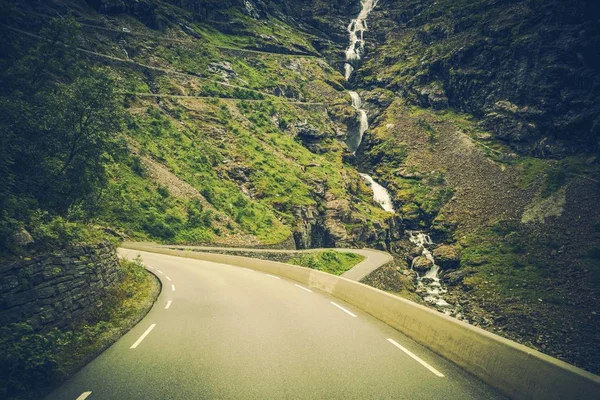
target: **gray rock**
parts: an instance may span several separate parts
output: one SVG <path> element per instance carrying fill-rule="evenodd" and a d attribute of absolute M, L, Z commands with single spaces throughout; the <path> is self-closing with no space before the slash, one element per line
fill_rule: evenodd
<path fill-rule="evenodd" d="M 26 230 L 24 228 L 20 227 L 13 232 L 11 238 L 10 237 L 10 242 L 12 245 L 24 247 L 34 242 L 34 240 L 30 233 Z"/>

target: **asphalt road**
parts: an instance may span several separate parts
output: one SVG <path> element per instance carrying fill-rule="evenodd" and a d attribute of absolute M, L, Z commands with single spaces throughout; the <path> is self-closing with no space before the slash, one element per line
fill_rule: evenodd
<path fill-rule="evenodd" d="M 375 318 L 329 295 L 302 287 L 293 281 L 238 267 L 171 256 L 121 249 L 119 253 L 130 258 L 141 253 L 144 262 L 161 280 L 163 286 L 161 295 L 151 311 L 141 322 L 111 347 L 51 394 L 47 399 L 378 399 L 492 399 L 503 398 L 492 389 Z"/>

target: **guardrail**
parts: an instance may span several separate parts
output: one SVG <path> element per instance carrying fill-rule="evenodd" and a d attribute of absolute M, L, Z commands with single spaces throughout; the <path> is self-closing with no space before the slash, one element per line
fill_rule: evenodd
<path fill-rule="evenodd" d="M 130 243 L 123 246 L 130 249 L 177 256 L 244 267 L 286 277 L 339 298 L 361 309 L 410 337 L 417 342 L 456 364 L 511 398 L 520 399 L 597 399 L 600 393 L 600 377 L 547 355 L 407 300 L 351 280 L 302 267 L 271 261 L 221 254 L 174 250 Z"/>

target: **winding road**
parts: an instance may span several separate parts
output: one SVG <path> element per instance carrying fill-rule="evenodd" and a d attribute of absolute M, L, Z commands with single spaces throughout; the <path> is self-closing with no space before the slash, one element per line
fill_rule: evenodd
<path fill-rule="evenodd" d="M 50 395 L 46 399 L 304 399 L 434 399 L 491 399 L 502 398 L 496 392 L 451 363 L 434 354 L 380 321 L 332 296 L 300 285 L 293 281 L 249 269 L 210 262 L 134 250 L 120 249 L 120 255 L 131 259 L 140 254 L 145 264 L 162 282 L 162 292 L 149 314 L 134 328 Z"/>
<path fill-rule="evenodd" d="M 214 247 L 198 246 L 166 245 L 159 245 L 154 243 L 124 242 L 125 247 L 140 249 L 144 247 L 157 248 L 178 249 L 196 251 L 200 252 L 205 251 L 211 252 L 220 251 L 228 252 L 232 254 L 239 253 L 263 253 L 286 254 L 295 254 L 312 253 L 330 250 L 335 250 L 336 252 L 355 253 L 363 256 L 364 260 L 357 264 L 349 270 L 342 274 L 344 278 L 356 281 L 360 281 L 372 272 L 384 265 L 393 261 L 393 257 L 387 252 L 372 249 L 328 248 L 320 248 L 301 250 L 269 249 L 249 248 Z"/>

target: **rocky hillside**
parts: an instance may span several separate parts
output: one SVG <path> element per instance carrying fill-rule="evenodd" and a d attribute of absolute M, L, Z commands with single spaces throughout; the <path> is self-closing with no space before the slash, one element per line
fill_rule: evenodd
<path fill-rule="evenodd" d="M 61 218 L 98 226 L 114 235 L 176 243 L 296 248 L 369 246 L 392 250 L 397 262 L 368 278 L 368 283 L 422 301 L 423 275 L 433 267 L 407 231 L 419 231 L 433 240 L 426 244 L 439 265 L 443 296 L 455 316 L 595 372 L 600 371 L 598 298 L 600 283 L 600 168 L 598 153 L 600 103 L 599 12 L 594 2 L 557 0 L 379 0 L 367 19 L 366 46 L 348 82 L 344 78 L 344 52 L 349 43 L 347 25 L 362 9 L 359 0 L 246 0 L 143 0 L 132 2 L 113 0 L 61 0 L 26 2 L 4 0 L 0 32 L 4 44 L 0 67 L 9 74 L 37 54 L 31 52 L 42 43 L 108 78 L 124 114 L 118 151 L 103 154 L 107 178 L 92 199 L 74 203 Z M 32 232 L 46 232 L 50 226 L 24 214 L 17 201 L 5 201 L 7 210 L 0 229 L 19 227 Z M 370 126 L 354 156 L 344 142 L 359 123 L 360 113 L 352 105 L 348 89 L 359 93 Z M 386 212 L 372 200 L 373 193 L 358 172 L 370 174 L 388 190 L 396 213 Z M 3 157 L 0 168 L 18 177 L 29 157 Z M 18 178 L 0 180 L 9 195 L 26 193 Z M 63 23 L 76 28 L 66 44 L 51 34 Z M 72 78 L 61 68 L 51 77 L 58 87 L 69 86 Z M 18 90 L 2 90 L 3 105 L 22 95 Z M 31 208 L 45 204 L 33 195 Z"/>
<path fill-rule="evenodd" d="M 248 6 L 206 2 L 183 4 L 150 1 L 137 3 L 109 2 L 53 1 L 30 5 L 11 4 L 3 26 L 4 41 L 16 44 L 9 57 L 19 57 L 17 49 L 34 46 L 36 42 L 47 40 L 43 32 L 55 17 L 59 22 L 69 15 L 77 22 L 76 57 L 93 66 L 102 66 L 113 81 L 115 90 L 122 96 L 127 112 L 124 133 L 129 156 L 108 165 L 109 181 L 93 219 L 127 236 L 173 242 L 294 247 L 372 245 L 384 248 L 394 234 L 392 217 L 372 203 L 370 191 L 355 169 L 344 164 L 346 121 L 353 118 L 350 98 L 343 89 L 343 77 L 322 58 L 312 44 L 314 36 L 279 18 Z M 8 57 L 6 66 L 15 61 Z"/>
<path fill-rule="evenodd" d="M 371 119 L 371 129 L 358 153 L 359 165 L 374 174 L 389 190 L 405 228 L 430 233 L 434 243 L 444 243 L 432 252 L 439 260 L 441 278 L 448 290 L 445 300 L 453 305 L 457 316 L 543 351 L 598 372 L 600 368 L 600 354 L 597 350 L 599 320 L 597 306 L 600 271 L 600 215 L 595 205 L 600 199 L 600 168 L 598 157 L 597 109 L 599 105 L 598 14 L 590 2 L 474 1 L 381 1 L 370 17 L 369 51 L 352 84 L 358 87 Z M 407 240 L 396 247 L 409 265 L 420 252 Z M 379 279 L 393 289 L 388 277 Z"/>
<path fill-rule="evenodd" d="M 578 152 L 597 152 L 600 136 L 600 81 L 598 75 L 600 68 L 600 56 L 596 50 L 600 44 L 600 5 L 588 0 L 567 1 L 479 0 L 474 1 L 388 0 L 381 1 L 371 20 L 373 29 L 371 58 L 361 73 L 362 83 L 370 87 L 384 87 L 401 95 L 413 104 L 435 109 L 453 109 L 471 114 L 479 118 L 486 129 L 521 152 L 543 157 L 561 157 Z"/>

